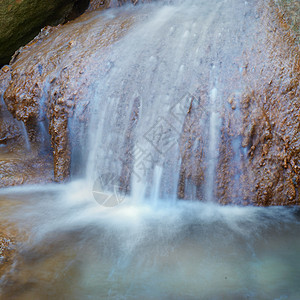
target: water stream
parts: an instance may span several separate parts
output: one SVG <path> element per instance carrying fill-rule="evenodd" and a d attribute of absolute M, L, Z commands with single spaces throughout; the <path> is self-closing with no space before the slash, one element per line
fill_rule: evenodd
<path fill-rule="evenodd" d="M 257 24 L 256 1 L 225 0 L 197 1 L 187 0 L 164 4 L 156 3 L 135 7 L 127 6 L 124 10 L 141 16 L 127 34 L 111 46 L 102 63 L 107 66 L 105 73 L 101 72 L 93 78 L 90 95 L 91 115 L 87 137 L 82 140 L 71 132 L 72 142 L 86 157 L 73 167 L 72 180 L 68 183 L 5 188 L 0 191 L 1 223 L 18 236 L 16 261 L 11 268 L 0 280 L 3 299 L 289 299 L 296 300 L 300 298 L 300 264 L 299 260 L 300 242 L 299 210 L 292 208 L 221 207 L 215 204 L 215 177 L 219 152 L 221 123 L 220 117 L 228 95 L 228 80 L 241 70 L 236 62 L 246 47 L 251 47 Z M 191 182 L 185 181 L 185 194 L 188 201 L 178 201 L 178 185 L 181 167 L 180 139 L 190 111 L 194 108 L 203 114 L 203 118 L 196 121 L 204 136 L 203 153 L 207 165 L 201 192 L 204 202 L 195 201 L 199 192 Z M 119 9 L 111 9 L 106 12 L 99 12 L 99 18 L 115 19 Z M 239 92 L 244 86 L 242 81 L 234 82 L 234 91 Z M 75 118 L 70 121 L 70 130 L 79 126 Z M 200 98 L 193 96 L 204 89 L 207 95 Z M 235 185 L 238 191 L 239 176 L 235 176 Z"/>
<path fill-rule="evenodd" d="M 90 100 L 93 113 L 89 132 L 87 174 L 88 178 L 92 182 L 109 173 L 121 178 L 125 176 L 129 193 L 135 192 L 131 187 L 134 175 L 139 183 L 144 185 L 145 197 L 152 195 L 153 172 L 158 166 L 162 170 L 159 193 L 166 198 L 173 199 L 177 197 L 181 150 L 179 143 L 183 130 L 184 123 L 191 109 L 196 111 L 204 110 L 203 118 L 199 120 L 200 134 L 204 136 L 203 149 L 207 167 L 205 173 L 203 193 L 205 200 L 214 201 L 215 175 L 220 135 L 221 115 L 230 89 L 226 80 L 239 71 L 237 60 L 246 48 L 250 48 L 253 41 L 251 35 L 255 30 L 255 5 L 247 2 L 230 0 L 226 1 L 177 1 L 170 5 L 153 4 L 148 6 L 134 13 L 144 16 L 122 39 L 111 46 L 102 64 L 109 66 L 106 73 L 100 72 L 99 77 L 95 76 L 95 86 Z M 191 185 L 185 188 L 191 191 L 187 198 L 196 199 L 196 193 Z M 244 87 L 242 81 L 234 83 L 236 92 Z M 194 96 L 206 88 L 207 94 L 200 98 Z M 113 9 L 108 16 L 113 17 Z"/>

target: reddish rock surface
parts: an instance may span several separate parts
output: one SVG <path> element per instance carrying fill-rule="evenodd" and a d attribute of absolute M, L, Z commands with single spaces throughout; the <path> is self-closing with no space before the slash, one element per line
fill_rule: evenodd
<path fill-rule="evenodd" d="M 0 169 L 0 188 L 7 186 L 17 185 L 25 183 L 36 183 L 47 182 L 53 180 L 53 175 L 52 158 L 48 151 L 41 153 L 39 139 L 34 135 L 27 142 L 31 144 L 31 149 L 26 149 L 26 129 L 21 122 L 14 118 L 7 108 L 2 98 L 4 92 L 3 88 L 8 84 L 11 78 L 10 75 L 11 69 L 7 65 L 1 70 L 0 89 Z M 30 133 L 27 138 L 30 138 Z"/>
<path fill-rule="evenodd" d="M 0 280 L 2 276 L 11 265 L 13 262 L 13 258 L 15 250 L 15 247 L 13 239 L 7 235 L 7 234 L 2 231 L 0 231 Z"/>
<path fill-rule="evenodd" d="M 258 36 L 256 46 L 241 58 L 243 66 L 243 79 L 247 87 L 241 94 L 232 93 L 232 89 L 228 87 L 228 102 L 224 109 L 222 120 L 221 139 L 217 171 L 216 197 L 220 203 L 250 204 L 266 206 L 273 205 L 289 205 L 300 204 L 299 191 L 300 146 L 299 127 L 299 96 L 300 68 L 299 47 L 290 27 L 276 7 L 268 8 L 264 6 L 261 12 L 261 31 Z M 86 127 L 89 116 L 89 88 L 93 83 L 93 70 L 105 72 L 106 67 L 101 62 L 110 45 L 123 36 L 134 22 L 135 16 L 126 13 L 120 15 L 112 21 L 100 17 L 94 12 L 90 12 L 71 22 L 62 26 L 44 28 L 40 34 L 14 57 L 10 65 L 3 68 L 0 75 L 0 85 L 7 108 L 14 117 L 23 122 L 32 134 L 28 136 L 33 140 L 38 138 L 37 123 L 44 122 L 49 125 L 54 164 L 54 177 L 56 181 L 62 181 L 69 177 L 71 158 L 71 146 L 68 127 L 71 119 L 76 118 L 81 127 Z M 186 179 L 190 180 L 199 192 L 197 197 L 202 200 L 203 191 L 201 192 L 206 166 L 201 148 L 192 153 L 193 144 L 197 140 L 205 141 L 206 136 L 202 129 L 194 126 L 196 120 L 202 118 L 202 111 L 188 112 L 183 130 L 181 152 L 183 160 L 180 175 L 178 193 L 179 198 L 189 198 L 185 189 Z M 95 8 L 108 3 L 93 1 L 90 7 Z M 207 94 L 204 86 L 201 98 L 205 106 Z M 238 143 L 241 153 L 235 154 L 234 143 Z M 14 138 L 21 135 L 16 128 Z"/>
<path fill-rule="evenodd" d="M 239 199 L 237 202 L 243 204 L 253 204 L 261 206 L 280 205 L 300 205 L 299 189 L 300 179 L 299 173 L 300 169 L 300 132 L 299 128 L 300 96 L 300 56 L 299 45 L 295 42 L 297 38 L 276 6 L 262 11 L 262 18 L 263 22 L 260 38 L 256 48 L 249 53 L 245 53 L 245 62 L 243 75 L 248 87 L 240 97 L 240 111 L 243 117 L 240 124 L 240 114 L 234 111 L 232 105 L 235 100 L 231 98 L 228 99 L 229 104 L 225 115 L 232 114 L 232 118 L 225 121 L 222 133 L 222 143 L 218 168 L 218 198 L 222 204 L 236 203 L 232 197 L 234 188 L 232 184 L 234 176 L 237 172 L 231 165 L 233 155 L 232 140 L 241 135 L 241 143 L 246 152 L 246 159 L 242 158 L 238 167 L 240 171 Z"/>
<path fill-rule="evenodd" d="M 49 125 L 54 161 L 54 177 L 56 181 L 61 181 L 69 176 L 70 166 L 70 148 L 68 126 L 68 119 L 72 117 L 77 103 L 81 106 L 81 113 L 75 117 L 85 126 L 87 117 L 88 93 L 88 88 L 92 81 L 92 73 L 100 64 L 102 58 L 94 57 L 99 49 L 107 47 L 125 33 L 135 19 L 131 16 L 120 16 L 117 20 L 111 21 L 100 18 L 92 12 L 62 26 L 44 28 L 39 35 L 30 43 L 20 50 L 19 54 L 13 59 L 10 67 L 5 66 L 0 73 L 1 87 L 4 92 L 3 97 L 10 113 L 17 119 L 23 122 L 27 128 L 34 128 L 37 123 L 46 121 Z M 90 64 L 94 66 L 93 70 L 89 69 Z M 81 26 L 84 21 L 86 26 Z"/>
<path fill-rule="evenodd" d="M 277 6 L 270 6 L 262 4 L 257 16 L 261 21 L 260 29 L 255 37 L 255 43 L 253 49 L 245 49 L 243 56 L 237 59 L 242 68 L 242 73 L 231 74 L 230 78 L 224 83 L 227 89 L 222 96 L 227 102 L 221 115 L 221 134 L 218 149 L 218 161 L 216 169 L 216 184 L 213 192 L 215 200 L 222 204 L 256 205 L 261 206 L 284 205 L 300 205 L 299 191 L 300 183 L 300 129 L 299 125 L 300 111 L 300 54 L 297 36 Z M 181 145 L 181 168 L 178 186 L 178 198 L 189 199 L 195 197 L 200 200 L 205 200 L 207 164 L 207 152 L 204 147 L 208 137 L 207 126 L 200 122 L 208 124 L 209 120 L 202 108 L 207 107 L 208 90 L 204 85 L 203 90 L 197 94 L 201 102 L 200 109 L 193 109 L 188 111 L 182 134 Z M 243 82 L 242 92 L 233 92 L 237 82 Z M 194 187 L 193 194 L 186 188 L 190 185 Z"/>

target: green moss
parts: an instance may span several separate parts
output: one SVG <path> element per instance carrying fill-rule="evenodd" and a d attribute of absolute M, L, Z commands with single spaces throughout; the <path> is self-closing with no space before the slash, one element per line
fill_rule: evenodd
<path fill-rule="evenodd" d="M 70 14 L 74 7 L 74 3 L 79 2 L 75 0 L 43 0 L 45 1 L 37 0 L 0 0 L 0 65 L 7 63 L 12 55 L 19 47 L 24 45 L 37 35 L 41 28 L 47 25 L 56 25 L 64 20 Z"/>

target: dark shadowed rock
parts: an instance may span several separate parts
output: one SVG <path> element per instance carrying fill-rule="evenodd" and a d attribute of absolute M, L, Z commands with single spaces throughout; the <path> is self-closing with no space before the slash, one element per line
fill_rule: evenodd
<path fill-rule="evenodd" d="M 50 1 L 28 0 L 3 0 L 0 4 L 0 25 L 1 29 L 0 34 L 0 65 L 8 63 L 12 55 L 19 47 L 24 45 L 28 42 L 46 25 L 56 25 L 65 21 L 70 18 L 74 18 L 84 11 L 88 4 L 89 0 L 54 0 Z"/>

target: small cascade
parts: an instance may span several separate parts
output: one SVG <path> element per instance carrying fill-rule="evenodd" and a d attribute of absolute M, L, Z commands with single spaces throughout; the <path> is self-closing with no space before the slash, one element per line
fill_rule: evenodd
<path fill-rule="evenodd" d="M 111 174 L 117 179 L 121 191 L 136 201 L 150 198 L 156 203 L 162 194 L 164 199 L 174 199 L 179 196 L 185 199 L 211 201 L 215 200 L 216 178 L 221 130 L 221 111 L 226 102 L 227 87 L 225 83 L 229 75 L 239 71 L 233 63 L 235 57 L 242 54 L 243 38 L 233 41 L 229 38 L 236 32 L 240 35 L 239 28 L 245 20 L 240 15 L 240 10 L 247 11 L 250 7 L 236 0 L 226 2 L 210 1 L 177 1 L 170 5 L 152 4 L 147 7 L 148 18 L 143 17 L 121 40 L 111 45 L 105 54 L 98 75 L 94 75 L 93 92 L 90 97 L 90 108 L 93 113 L 90 117 L 88 143 L 82 146 L 89 155 L 87 160 L 86 175 L 90 186 L 104 175 Z M 230 7 L 240 7 L 234 11 L 233 17 Z M 146 12 L 141 8 L 140 12 L 141 16 Z M 179 193 L 179 184 L 183 188 Z M 76 126 L 74 119 L 71 126 Z"/>
<path fill-rule="evenodd" d="M 135 145 L 133 151 L 133 165 L 131 178 L 132 190 L 132 199 L 133 203 L 139 203 L 141 198 L 142 199 L 145 197 L 146 193 L 147 183 L 146 185 L 145 177 L 141 177 L 140 174 L 141 170 L 140 168 L 139 161 L 141 157 L 144 153 Z"/>
<path fill-rule="evenodd" d="M 158 206 L 159 201 L 160 197 L 160 189 L 161 181 L 163 170 L 164 169 L 160 166 L 156 166 L 153 173 L 153 185 L 152 183 L 153 188 L 151 197 L 151 201 L 153 201 L 154 206 Z"/>
<path fill-rule="evenodd" d="M 41 150 L 44 151 L 48 151 L 49 148 L 50 150 L 50 139 L 49 134 L 46 128 L 47 128 L 47 124 L 44 123 L 46 122 L 41 121 L 39 122 L 38 123 L 38 129 L 40 140 L 41 146 Z"/>
<path fill-rule="evenodd" d="M 20 121 L 20 125 L 22 132 L 22 133 L 24 140 L 25 144 L 24 145 L 27 151 L 31 151 L 31 146 L 28 134 L 26 127 L 24 123 Z"/>
<path fill-rule="evenodd" d="M 218 91 L 214 86 L 209 95 L 210 103 L 209 129 L 209 138 L 208 136 L 209 142 L 208 146 L 207 165 L 208 163 L 206 178 L 206 186 L 205 188 L 206 198 L 205 200 L 210 202 L 214 201 L 214 188 L 215 178 L 216 166 L 218 158 L 218 147 L 220 132 L 220 117 L 217 111 L 216 112 Z"/>
<path fill-rule="evenodd" d="M 20 138 L 21 128 L 27 150 L 42 150 L 57 146 L 57 159 L 71 159 L 71 178 L 69 182 L 44 184 L 42 172 L 38 173 L 40 181 L 28 184 L 13 186 L 0 189 L 0 299 L 146 299 L 300 299 L 300 263 L 300 210 L 296 207 L 262 207 L 218 204 L 252 204 L 242 186 L 250 177 L 244 176 L 257 164 L 260 176 L 274 174 L 276 170 L 263 165 L 264 161 L 275 160 L 275 156 L 267 156 L 267 143 L 274 148 L 270 135 L 277 135 L 286 142 L 273 123 L 266 127 L 264 110 L 256 106 L 259 99 L 243 94 L 248 87 L 244 74 L 254 67 L 245 63 L 242 55 L 256 55 L 252 42 L 253 33 L 261 37 L 257 15 L 257 1 L 231 0 L 174 0 L 170 1 L 152 1 L 144 5 L 131 5 L 91 12 L 80 21 L 73 21 L 54 29 L 55 39 L 46 40 L 46 48 L 56 43 L 49 58 L 49 68 L 36 68 L 40 77 L 45 71 L 49 78 L 40 83 L 45 85 L 38 118 L 43 122 L 27 124 L 29 135 L 23 122 L 14 137 Z M 0 179 L 13 177 L 10 171 L 31 176 L 38 151 L 33 151 L 32 158 L 18 169 L 19 156 L 9 162 L 8 175 L 0 173 Z M 60 32 L 61 28 L 75 29 L 82 39 L 71 40 Z M 281 177 L 289 185 L 287 191 L 293 191 L 296 183 L 285 177 L 292 167 L 292 159 Z M 260 139 L 264 152 L 263 161 L 257 161 L 251 152 L 259 150 L 260 145 L 254 142 Z M 44 40 L 39 40 L 32 45 L 35 54 Z M 26 48 L 28 58 L 35 62 L 37 58 Z M 6 247 L 6 235 L 11 238 L 13 247 Z M 249 182 L 250 187 L 266 190 Z M 91 44 L 95 52 L 86 51 Z M 34 68 L 28 68 L 28 74 L 34 73 Z M 56 70 L 48 76 L 51 66 Z M 76 56 L 76 51 L 82 51 L 83 55 Z M 295 150 L 300 139 L 295 139 Z M 83 57 L 84 67 L 78 61 Z M 26 94 L 25 100 L 33 100 Z M 47 169 L 43 161 L 41 167 Z"/>

